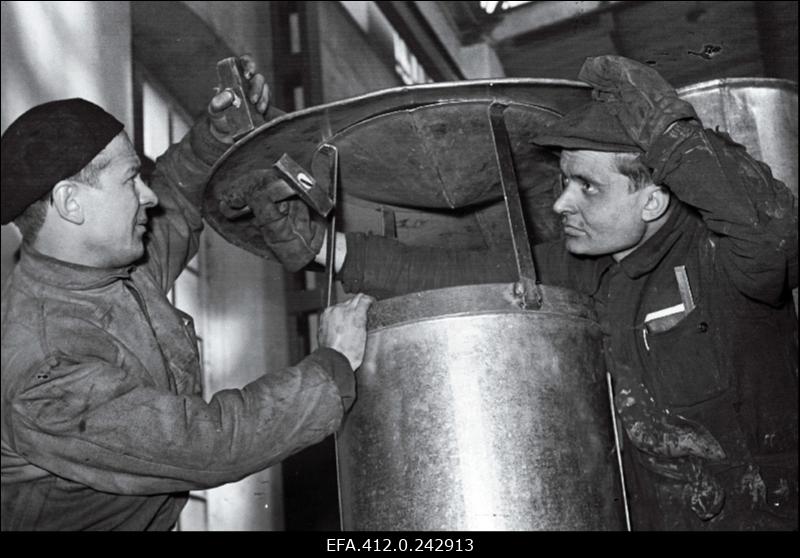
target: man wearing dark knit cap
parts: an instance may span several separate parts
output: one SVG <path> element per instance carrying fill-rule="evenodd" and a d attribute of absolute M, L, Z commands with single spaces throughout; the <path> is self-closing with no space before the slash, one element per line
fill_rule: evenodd
<path fill-rule="evenodd" d="M 785 185 L 773 178 L 770 169 L 725 135 L 703 129 L 694 111 L 653 68 L 616 55 L 587 59 L 578 76 L 593 87 L 593 101 L 543 128 L 533 143 L 560 149 L 561 191 L 552 208 L 562 221 L 563 239 L 535 246 L 534 253 L 541 282 L 569 287 L 593 297 L 603 334 L 605 363 L 614 380 L 615 409 L 623 430 L 623 452 L 632 526 L 636 530 L 760 530 L 797 528 L 797 436 L 797 325 L 790 291 L 797 286 L 797 201 Z M 517 280 L 515 263 L 493 252 L 407 247 L 391 239 L 368 235 L 339 233 L 335 265 L 345 288 L 385 296 L 456 285 Z M 315 259 L 325 264 L 324 247 Z"/>
<path fill-rule="evenodd" d="M 98 106 L 81 99 L 58 100 L 35 107 L 18 118 L 2 135 L 2 224 L 14 222 L 23 236 L 21 257 L 3 293 L 2 334 L 2 530 L 166 530 L 173 527 L 191 491 L 235 481 L 267 467 L 334 432 L 354 397 L 354 369 L 360 365 L 366 341 L 366 312 L 372 299 L 362 295 L 328 310 L 321 320 L 319 349 L 294 366 L 261 377 L 241 389 L 217 392 L 207 404 L 201 395 L 198 349 L 190 318 L 172 307 L 165 295 L 196 250 L 203 225 L 199 209 L 211 167 L 233 141 L 225 112 L 235 99 L 227 89 L 212 98 L 208 112 L 181 141 L 159 158 L 149 186 L 139 177 L 140 161 L 121 123 Z M 258 112 L 266 112 L 269 91 L 248 57 L 241 60 L 250 75 L 248 97 Z M 273 231 L 292 225 L 279 215 L 272 223 Z"/>

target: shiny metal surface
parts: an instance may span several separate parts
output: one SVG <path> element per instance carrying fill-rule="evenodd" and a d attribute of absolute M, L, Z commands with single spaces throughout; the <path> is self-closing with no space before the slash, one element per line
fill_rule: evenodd
<path fill-rule="evenodd" d="M 774 175 L 788 186 L 797 197 L 798 191 L 798 139 L 798 107 L 797 84 L 791 81 L 767 78 L 728 78 L 699 83 L 678 90 L 680 96 L 692 103 L 706 127 L 719 129 L 728 133 L 736 141 L 745 146 L 753 157 L 766 163 L 771 167 Z"/>
<path fill-rule="evenodd" d="M 488 284 L 435 290 L 379 301 L 371 309 L 366 357 L 358 373 L 358 398 L 337 436 L 343 528 L 351 530 L 623 530 L 623 510 L 615 467 L 611 424 L 600 345 L 600 333 L 586 299 L 568 290 L 544 286 L 544 306 L 538 311 L 522 310 L 510 284 Z"/>

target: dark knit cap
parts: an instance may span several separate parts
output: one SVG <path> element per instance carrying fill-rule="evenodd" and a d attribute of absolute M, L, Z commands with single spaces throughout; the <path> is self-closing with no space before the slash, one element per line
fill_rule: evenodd
<path fill-rule="evenodd" d="M 19 117 L 2 135 L 1 148 L 2 162 L 0 184 L 2 190 L 1 223 L 6 225 L 20 215 L 27 207 L 50 191 L 59 181 L 74 175 L 84 168 L 124 127 L 122 123 L 98 106 L 85 100 L 77 98 L 50 102 L 32 108 Z"/>
<path fill-rule="evenodd" d="M 541 129 L 540 133 L 530 141 L 537 145 L 559 147 L 563 148 L 611 152 L 642 152 L 641 148 L 632 140 L 614 114 L 608 110 L 608 103 L 592 101 L 570 112 Z"/>

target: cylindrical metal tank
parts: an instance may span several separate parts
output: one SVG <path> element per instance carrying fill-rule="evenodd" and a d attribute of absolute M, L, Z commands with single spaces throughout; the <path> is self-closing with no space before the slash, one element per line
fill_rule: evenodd
<path fill-rule="evenodd" d="M 785 183 L 797 197 L 798 191 L 798 111 L 797 84 L 792 81 L 768 78 L 726 78 L 691 85 L 677 90 L 680 96 L 691 103 L 706 127 L 719 129 L 726 132 L 736 141 L 744 145 L 752 156 L 770 166 L 774 176 Z"/>
<path fill-rule="evenodd" d="M 462 286 L 415 293 L 376 302 L 370 312 L 366 358 L 357 373 L 358 397 L 337 438 L 343 529 L 350 530 L 624 530 L 623 507 L 615 463 L 614 445 L 598 327 L 587 299 L 570 290 L 542 286 L 544 303 L 538 311 L 520 308 L 511 283 Z"/>

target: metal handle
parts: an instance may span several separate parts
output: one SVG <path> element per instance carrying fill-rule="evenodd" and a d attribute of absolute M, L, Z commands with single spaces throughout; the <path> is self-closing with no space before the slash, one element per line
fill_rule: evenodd
<path fill-rule="evenodd" d="M 527 233 L 519 194 L 519 190 L 509 138 L 504 118 L 505 104 L 494 102 L 489 106 L 488 112 L 494 147 L 506 209 L 519 280 L 515 287 L 515 295 L 520 297 L 524 308 L 539 309 L 542 304 L 542 294 L 537 282 L 537 276 Z"/>
<path fill-rule="evenodd" d="M 217 62 L 217 73 L 219 80 L 219 91 L 229 91 L 233 97 L 233 102 L 225 111 L 226 119 L 230 127 L 232 138 L 238 139 L 250 132 L 258 125 L 263 123 L 263 118 L 251 105 L 248 101 L 245 89 L 246 83 L 240 62 L 236 57 L 229 57 Z"/>

